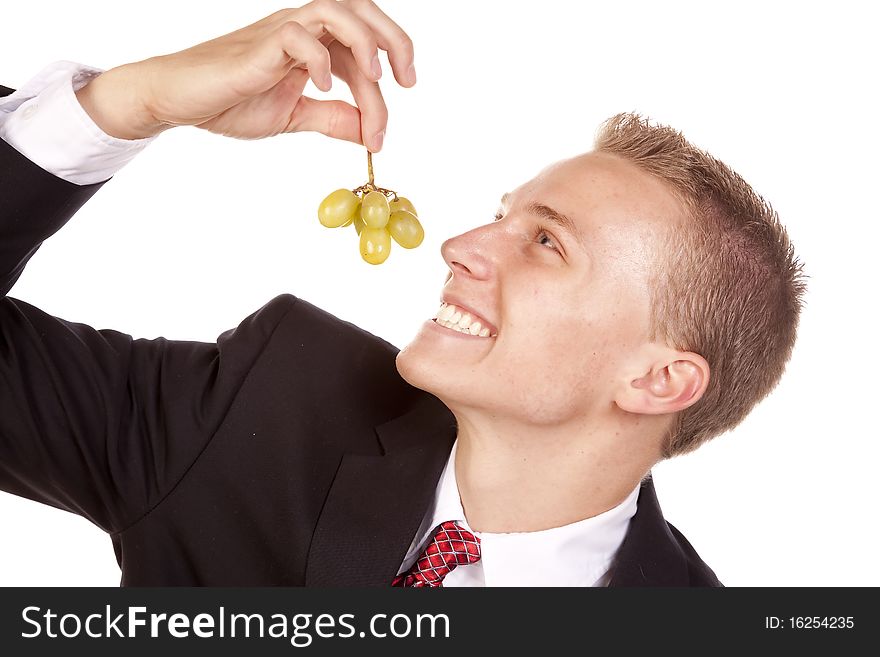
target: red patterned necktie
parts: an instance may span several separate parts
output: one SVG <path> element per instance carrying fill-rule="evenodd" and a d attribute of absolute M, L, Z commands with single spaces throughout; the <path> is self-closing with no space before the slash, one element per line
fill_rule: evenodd
<path fill-rule="evenodd" d="M 437 527 L 432 540 L 408 571 L 395 577 L 391 585 L 395 587 L 442 587 L 442 579 L 457 566 L 475 563 L 480 559 L 480 539 L 453 521 L 446 521 Z"/>

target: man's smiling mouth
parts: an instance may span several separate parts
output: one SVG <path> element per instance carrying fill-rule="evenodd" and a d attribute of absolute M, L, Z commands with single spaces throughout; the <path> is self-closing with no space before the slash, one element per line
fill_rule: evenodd
<path fill-rule="evenodd" d="M 461 309 L 454 305 L 443 302 L 440 308 L 432 320 L 442 327 L 475 337 L 488 338 L 496 337 L 497 333 L 491 325 L 485 320 L 465 309 Z"/>

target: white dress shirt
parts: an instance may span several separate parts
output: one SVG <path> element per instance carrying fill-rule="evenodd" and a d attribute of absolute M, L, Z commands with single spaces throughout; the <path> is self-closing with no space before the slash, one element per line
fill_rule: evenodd
<path fill-rule="evenodd" d="M 406 572 L 419 556 L 438 525 L 447 520 L 456 521 L 480 539 L 481 559 L 476 563 L 457 566 L 443 580 L 444 587 L 517 586 L 569 586 L 582 587 L 603 586 L 607 584 L 610 564 L 626 534 L 630 520 L 637 509 L 638 485 L 622 503 L 599 515 L 559 527 L 539 531 L 515 533 L 476 532 L 468 525 L 459 496 L 455 473 L 456 440 L 436 489 L 434 504 L 429 509 L 397 574 Z"/>
<path fill-rule="evenodd" d="M 481 539 L 481 559 L 477 563 L 457 567 L 444 578 L 444 587 L 510 586 L 603 586 L 607 584 L 610 564 L 626 534 L 630 520 L 636 512 L 639 486 L 617 506 L 599 515 L 556 528 L 524 533 L 476 533 L 467 523 L 459 496 L 454 465 L 456 441 L 436 488 L 434 503 L 430 506 L 398 572 L 405 572 L 420 555 L 436 526 L 447 520 L 456 521 Z M 50 65 L 10 96 L 0 98 L 0 137 L 44 170 L 70 182 L 83 185 L 104 181 L 114 175 L 154 139 L 124 140 L 108 136 L 91 119 L 76 99 L 74 92 L 100 73 L 97 69 L 63 61 Z"/>
<path fill-rule="evenodd" d="M 48 66 L 9 96 L 0 97 L 0 137 L 30 160 L 53 175 L 78 185 L 86 185 L 106 180 L 114 175 L 148 145 L 155 137 L 136 140 L 123 140 L 108 135 L 99 128 L 80 105 L 73 93 L 103 71 L 67 61 L 58 61 Z"/>

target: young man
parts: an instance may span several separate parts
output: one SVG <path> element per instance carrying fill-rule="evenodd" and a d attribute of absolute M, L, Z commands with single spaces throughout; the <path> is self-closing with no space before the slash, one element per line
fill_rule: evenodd
<path fill-rule="evenodd" d="M 501 585 L 719 585 L 717 578 L 678 531 L 663 520 L 649 475 L 654 462 L 692 449 L 738 423 L 777 382 L 793 347 L 803 287 L 800 268 L 775 214 L 737 175 L 668 128 L 654 127 L 634 115 L 619 115 L 602 127 L 593 152 L 554 165 L 504 196 L 496 221 L 446 241 L 441 252 L 450 270 L 438 313 L 402 351 L 290 295 L 280 295 L 212 344 L 141 339 L 52 317 L 27 303 L 4 296 L 0 304 L 0 374 L 8 387 L 0 401 L 0 488 L 84 515 L 111 534 L 126 585 L 496 586 Z M 317 1 L 181 52 L 98 73 L 62 64 L 4 102 L 0 149 L 0 269 L 5 296 L 41 242 L 56 232 L 108 177 L 162 130 L 190 124 L 235 137 L 254 138 L 311 129 L 380 149 L 387 115 L 377 84 L 376 47 L 387 50 L 395 77 L 405 87 L 415 83 L 411 41 L 373 3 Z M 327 90 L 331 71 L 349 85 L 358 107 L 300 96 L 307 79 Z"/>

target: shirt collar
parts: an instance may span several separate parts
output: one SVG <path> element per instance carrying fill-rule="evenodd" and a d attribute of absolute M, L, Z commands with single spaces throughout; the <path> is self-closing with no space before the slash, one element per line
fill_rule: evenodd
<path fill-rule="evenodd" d="M 620 504 L 598 515 L 559 527 L 531 532 L 503 533 L 476 532 L 468 525 L 459 496 L 454 466 L 457 440 L 453 445 L 436 489 L 433 510 L 429 509 L 404 562 L 407 567 L 415 560 L 435 527 L 444 521 L 455 520 L 481 539 L 481 563 L 486 586 L 594 586 L 607 572 L 616 553 L 626 534 L 630 520 L 636 512 L 639 489 L 638 485 Z"/>

